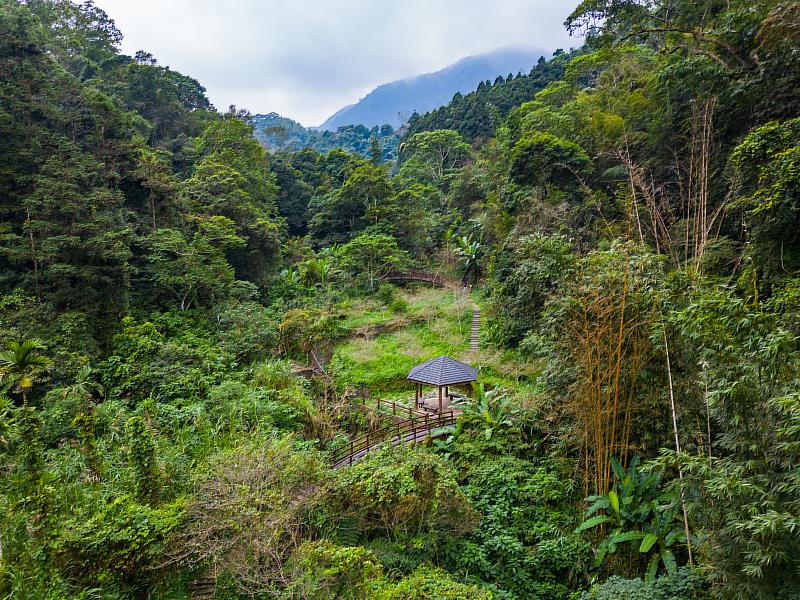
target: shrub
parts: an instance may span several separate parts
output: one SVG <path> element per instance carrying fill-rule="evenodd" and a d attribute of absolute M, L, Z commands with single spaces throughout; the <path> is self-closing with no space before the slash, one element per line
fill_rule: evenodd
<path fill-rule="evenodd" d="M 394 313 L 404 313 L 408 311 L 409 305 L 407 301 L 401 298 L 397 298 L 393 300 L 388 304 L 389 310 Z"/>
<path fill-rule="evenodd" d="M 314 451 L 296 449 L 290 437 L 268 441 L 258 440 L 252 444 L 226 450 L 215 455 L 199 470 L 195 480 L 195 493 L 187 507 L 186 525 L 174 533 L 165 566 L 176 565 L 189 566 L 201 564 L 212 566 L 215 572 L 225 574 L 240 594 L 253 595 L 269 591 L 277 584 L 289 584 L 283 566 L 305 540 L 304 524 L 308 522 L 306 516 L 327 473 L 327 468 Z"/>
<path fill-rule="evenodd" d="M 49 542 L 52 551 L 66 571 L 87 582 L 108 584 L 118 581 L 131 583 L 146 576 L 148 564 L 161 557 L 168 538 L 181 525 L 184 512 L 184 500 L 179 500 L 163 507 L 154 508 L 140 503 L 130 496 L 120 496 L 111 501 L 101 498 L 93 498 L 94 502 L 86 502 L 62 522 L 57 534 Z"/>
<path fill-rule="evenodd" d="M 345 598 L 368 598 L 367 590 L 375 577 L 380 576 L 381 566 L 371 552 L 360 546 L 340 546 L 324 541 L 308 542 L 301 545 L 290 561 L 293 574 L 293 582 L 287 587 L 291 596 L 311 600 L 331 600 Z"/>
<path fill-rule="evenodd" d="M 588 545 L 571 532 L 577 519 L 576 511 L 569 505 L 569 483 L 549 470 L 522 459 L 508 456 L 484 461 L 466 471 L 467 484 L 465 490 L 471 503 L 481 514 L 481 520 L 474 532 L 450 544 L 446 553 L 451 564 L 460 572 L 494 583 L 502 589 L 524 598 L 568 598 L 571 589 L 579 587 L 588 557 Z"/>
<path fill-rule="evenodd" d="M 446 572 L 440 569 L 431 567 L 421 567 L 412 574 L 395 584 L 384 584 L 378 589 L 374 591 L 371 597 L 377 600 L 490 600 L 494 597 L 491 592 L 474 585 L 463 583 L 455 580 Z"/>
<path fill-rule="evenodd" d="M 278 338 L 278 328 L 269 311 L 261 305 L 255 302 L 233 302 L 223 307 L 218 316 L 217 338 L 222 348 L 236 357 L 240 363 L 246 363 L 269 356 L 277 346 Z"/>
<path fill-rule="evenodd" d="M 397 289 L 393 284 L 389 283 L 381 283 L 378 287 L 375 293 L 375 296 L 379 301 L 388 306 L 396 299 L 396 295 Z"/>
<path fill-rule="evenodd" d="M 351 467 L 337 471 L 333 492 L 337 505 L 334 513 L 355 519 L 361 531 L 368 539 L 371 535 L 412 538 L 425 535 L 437 538 L 463 534 L 475 524 L 475 514 L 456 482 L 455 474 L 446 462 L 436 455 L 418 448 L 394 448 L 388 446 Z"/>
<path fill-rule="evenodd" d="M 661 577 L 652 583 L 647 583 L 641 579 L 627 579 L 617 576 L 612 576 L 605 582 L 594 586 L 591 590 L 582 593 L 581 600 L 617 600 L 623 598 L 627 600 L 691 600 L 709 597 L 705 592 L 703 579 L 697 572 L 689 567 L 680 567 L 675 574 Z"/>

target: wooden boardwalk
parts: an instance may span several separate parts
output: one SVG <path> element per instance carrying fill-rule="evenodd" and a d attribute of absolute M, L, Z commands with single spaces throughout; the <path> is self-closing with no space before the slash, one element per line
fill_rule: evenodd
<path fill-rule="evenodd" d="M 460 287 L 458 283 L 439 274 L 418 270 L 410 270 L 408 271 L 392 271 L 381 277 L 381 280 L 398 283 L 413 282 L 428 283 L 435 286 L 443 287 L 453 289 L 459 289 Z"/>
<path fill-rule="evenodd" d="M 348 445 L 333 454 L 332 459 L 332 467 L 336 469 L 354 464 L 366 456 L 371 452 L 388 444 L 393 446 L 417 444 L 425 440 L 441 436 L 450 432 L 449 427 L 455 425 L 457 415 L 452 411 L 425 417 L 420 419 L 409 419 L 400 421 L 376 431 L 370 432 L 352 441 Z"/>

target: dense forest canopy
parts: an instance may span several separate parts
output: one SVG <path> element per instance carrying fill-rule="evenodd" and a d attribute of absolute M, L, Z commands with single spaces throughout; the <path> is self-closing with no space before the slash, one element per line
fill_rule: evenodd
<path fill-rule="evenodd" d="M 276 128 L 281 144 L 269 154 L 257 139 L 260 120 L 243 109 L 216 110 L 199 81 L 164 67 L 145 50 L 126 57 L 115 22 L 92 2 L 0 0 L 0 598 L 145 598 L 758 599 L 800 598 L 800 6 L 794 0 L 584 0 L 564 25 L 585 44 L 542 61 L 528 74 L 497 79 L 427 115 L 415 115 L 401 136 L 390 130 L 345 132 L 359 148 L 298 149 Z M 414 402 L 409 368 L 444 353 L 478 367 L 477 381 L 451 404 L 451 421 L 417 439 Z M 389 433 L 413 424 L 413 445 Z M 354 455 L 356 441 L 366 439 L 372 452 Z"/>
<path fill-rule="evenodd" d="M 320 130 L 303 127 L 300 123 L 273 113 L 265 115 L 253 115 L 254 136 L 263 144 L 268 151 L 297 152 L 308 148 L 324 153 L 337 149 L 367 157 L 375 156 L 384 161 L 395 160 L 400 135 L 389 124 L 368 128 L 363 125 L 348 125 L 338 127 L 336 131 Z"/>

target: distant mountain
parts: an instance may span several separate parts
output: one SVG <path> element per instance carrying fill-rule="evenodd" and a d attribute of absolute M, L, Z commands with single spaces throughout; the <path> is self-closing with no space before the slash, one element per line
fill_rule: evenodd
<path fill-rule="evenodd" d="M 359 124 L 369 127 L 389 124 L 398 129 L 415 112 L 422 114 L 447 104 L 457 92 L 466 93 L 476 89 L 479 83 L 488 80 L 493 81 L 496 77 L 529 72 L 545 52 L 538 49 L 512 48 L 501 49 L 485 54 L 467 57 L 441 70 L 381 85 L 354 104 L 342 108 L 323 123 L 318 129 L 334 131 L 342 126 Z"/>

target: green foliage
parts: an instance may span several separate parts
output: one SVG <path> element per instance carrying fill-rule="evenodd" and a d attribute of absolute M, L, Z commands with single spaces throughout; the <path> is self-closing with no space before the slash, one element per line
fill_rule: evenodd
<path fill-rule="evenodd" d="M 473 283 L 477 283 L 480 276 L 481 268 L 481 261 L 484 252 L 483 246 L 480 240 L 475 240 L 466 236 L 462 236 L 456 240 L 458 247 L 458 252 L 464 264 L 464 273 L 461 281 L 466 285 L 469 279 L 470 274 L 472 273 Z"/>
<path fill-rule="evenodd" d="M 678 568 L 675 550 L 679 544 L 688 542 L 680 515 L 681 508 L 678 496 L 673 491 L 661 489 L 661 477 L 656 473 L 645 473 L 639 467 L 639 459 L 635 456 L 626 469 L 613 457 L 611 462 L 615 477 L 613 488 L 600 496 L 593 496 L 586 499 L 593 504 L 586 511 L 586 520 L 577 528 L 578 532 L 609 524 L 612 530 L 607 532 L 597 547 L 595 565 L 600 566 L 608 555 L 616 553 L 621 544 L 630 543 L 629 552 L 633 559 L 629 564 L 640 565 L 648 558 L 646 572 L 646 583 L 653 583 L 662 562 L 667 574 L 674 576 Z M 632 574 L 637 574 L 635 566 Z"/>
<path fill-rule="evenodd" d="M 475 516 L 467 500 L 459 488 L 452 470 L 442 459 L 424 450 L 385 447 L 351 467 L 337 471 L 333 494 L 337 501 L 335 518 L 346 517 L 355 519 L 362 534 L 368 538 L 379 536 L 411 541 L 417 538 L 426 538 L 434 543 L 441 537 L 458 536 L 469 530 L 473 524 Z"/>
<path fill-rule="evenodd" d="M 254 389 L 244 384 L 232 381 L 225 381 L 210 389 L 208 394 L 209 414 L 218 430 L 226 429 L 232 432 L 252 431 L 274 428 L 285 431 L 294 431 L 304 424 L 306 413 L 311 411 L 303 389 L 294 383 L 286 389 L 274 388 L 270 386 Z"/>
<path fill-rule="evenodd" d="M 12 341 L 6 342 L 6 349 L 0 353 L 0 377 L 9 379 L 11 384 L 16 386 L 16 390 L 22 394 L 24 402 L 27 406 L 27 395 L 33 386 L 37 374 L 47 369 L 50 364 L 50 359 L 41 353 L 43 349 L 43 341 L 36 339 L 28 339 L 20 342 Z"/>
<path fill-rule="evenodd" d="M 590 161 L 585 152 L 575 143 L 558 138 L 550 133 L 542 132 L 520 140 L 514 145 L 511 156 L 511 178 L 519 183 L 543 186 L 550 184 L 563 188 L 567 186 L 574 186 L 587 174 Z"/>
<path fill-rule="evenodd" d="M 263 359 L 273 353 L 278 341 L 279 334 L 278 327 L 274 314 L 258 302 L 246 300 L 233 300 L 225 303 L 218 308 L 217 325 L 217 338 L 223 351 L 234 356 L 236 361 L 241 364 Z"/>
<path fill-rule="evenodd" d="M 707 597 L 703 586 L 704 582 L 701 576 L 694 570 L 689 567 L 681 567 L 673 574 L 662 576 L 650 583 L 637 579 L 625 579 L 616 575 L 609 578 L 606 582 L 593 586 L 590 591 L 581 594 L 581 600 L 615 600 L 619 598 L 624 598 L 634 600 L 689 600 Z"/>
<path fill-rule="evenodd" d="M 390 125 L 375 126 L 370 129 L 362 125 L 349 125 L 338 127 L 337 131 L 319 130 L 305 128 L 297 122 L 274 113 L 264 115 L 256 115 L 252 118 L 255 128 L 255 136 L 270 151 L 296 152 L 306 148 L 310 148 L 322 153 L 336 149 L 340 149 L 351 154 L 357 154 L 370 159 L 373 155 L 373 140 L 378 141 L 380 152 L 379 163 L 394 160 L 400 136 Z"/>
<path fill-rule="evenodd" d="M 446 187 L 456 170 L 463 166 L 470 157 L 470 148 L 458 132 L 451 130 L 436 130 L 417 133 L 410 137 L 403 145 L 402 149 L 405 159 L 399 175 L 441 187 Z"/>
<path fill-rule="evenodd" d="M 477 401 L 466 400 L 456 405 L 463 410 L 462 415 L 474 423 L 480 423 L 484 428 L 483 434 L 486 440 L 490 440 L 495 433 L 499 433 L 503 429 L 514 427 L 518 410 L 513 401 L 502 389 L 496 388 L 485 392 L 481 383 L 478 387 Z M 471 424 L 474 428 L 476 425 Z"/>
<path fill-rule="evenodd" d="M 368 590 L 372 585 L 375 578 L 380 576 L 381 567 L 369 551 L 360 546 L 339 546 L 323 541 L 305 543 L 296 551 L 291 560 L 295 574 L 288 591 L 291 596 L 313 599 L 368 598 Z"/>
<path fill-rule="evenodd" d="M 254 437 L 249 443 L 224 450 L 212 456 L 195 477 L 195 493 L 187 507 L 185 526 L 175 531 L 167 555 L 166 564 L 190 565 L 212 565 L 216 571 L 230 578 L 236 591 L 244 594 L 265 593 L 274 590 L 276 582 L 283 580 L 284 566 L 305 538 L 304 526 L 317 500 L 317 494 L 326 476 L 327 467 L 314 452 L 296 447 L 290 438 L 274 439 Z M 298 556 L 303 572 L 314 553 L 350 564 L 346 549 L 341 557 L 334 548 L 312 545 L 306 547 L 307 554 Z M 306 577 L 326 579 L 327 575 L 311 568 Z M 354 568 L 362 564 L 356 556 Z M 306 585 L 301 572 L 300 587 Z M 334 586 L 338 584 L 336 577 L 331 577 Z"/>
<path fill-rule="evenodd" d="M 344 333 L 342 323 L 334 315 L 317 310 L 291 309 L 285 313 L 283 322 L 279 324 L 280 338 L 280 347 L 283 353 L 290 356 L 297 353 L 308 353 L 319 343 L 326 343 L 341 337 Z"/>
<path fill-rule="evenodd" d="M 796 2 L 585 0 L 567 18 L 568 31 L 588 33 L 583 48 L 540 61 L 530 74 L 499 78 L 429 114 L 413 116 L 403 132 L 358 126 L 313 133 L 279 116 L 215 111 L 198 81 L 163 66 L 146 51 L 120 55 L 121 32 L 92 2 L 0 0 L 0 333 L 7 344 L 0 357 L 0 597 L 74 598 L 189 597 L 210 581 L 219 597 L 512 598 L 703 597 L 763 599 L 797 595 L 800 414 L 798 395 L 798 148 L 800 11 Z M 409 401 L 409 367 L 442 353 L 469 358 L 493 393 L 478 385 L 454 428 L 425 448 L 386 448 L 334 473 L 316 448 L 337 448 L 385 421 L 353 407 L 353 389 L 368 385 L 372 396 Z M 414 268 L 447 278 L 446 289 L 380 287 L 388 271 Z M 470 306 L 488 301 L 489 328 L 477 353 L 467 353 Z M 686 499 L 696 572 L 676 566 L 686 558 L 678 498 Z M 596 538 L 604 579 L 588 591 L 590 546 L 574 530 Z M 610 456 L 649 457 L 652 471 L 611 463 Z M 581 498 L 593 483 L 599 494 L 580 527 Z M 475 284 L 470 297 L 455 288 L 456 273 Z"/>
<path fill-rule="evenodd" d="M 800 253 L 794 233 L 800 225 L 800 196 L 797 191 L 800 187 L 800 118 L 781 122 L 772 122 L 751 131 L 730 155 L 730 169 L 734 192 L 738 195 L 734 205 L 742 211 L 752 244 L 751 256 L 766 288 L 783 273 L 794 271 L 800 266 Z"/>
<path fill-rule="evenodd" d="M 102 471 L 101 457 L 99 455 L 97 450 L 96 439 L 97 428 L 99 420 L 94 406 L 87 408 L 76 416 L 72 423 L 78 430 L 78 436 L 82 445 L 82 450 L 85 456 L 87 467 L 92 475 L 99 478 Z"/>
<path fill-rule="evenodd" d="M 796 362 L 798 358 L 795 336 L 777 325 L 777 316 L 737 297 L 728 289 L 711 289 L 698 294 L 686 309 L 673 313 L 671 321 L 684 340 L 686 350 L 702 366 L 703 384 L 713 441 L 705 456 L 698 456 L 689 461 L 691 482 L 700 494 L 690 510 L 701 524 L 713 532 L 704 542 L 700 550 L 707 555 L 709 576 L 718 592 L 734 598 L 768 598 L 798 587 L 795 571 L 796 521 L 800 499 L 796 467 L 797 435 Z"/>
<path fill-rule="evenodd" d="M 151 434 L 143 417 L 136 416 L 130 418 L 125 425 L 128 440 L 129 454 L 129 459 L 133 472 L 135 491 L 138 498 L 145 501 L 152 499 L 158 493 L 159 483 L 159 476 L 154 443 Z"/>
<path fill-rule="evenodd" d="M 373 591 L 371 597 L 382 600 L 490 600 L 494 597 L 491 592 L 472 585 L 455 580 L 443 570 L 429 567 L 421 567 L 413 573 L 395 584 L 385 585 Z"/>
<path fill-rule="evenodd" d="M 569 277 L 575 266 L 575 259 L 568 240 L 562 236 L 549 237 L 535 234 L 515 241 L 514 247 L 508 250 L 503 262 L 512 262 L 509 268 L 504 268 L 499 260 L 494 264 L 495 276 L 499 284 L 494 289 L 489 314 L 491 319 L 492 337 L 497 341 L 507 345 L 514 345 L 522 341 L 529 331 L 534 330 L 541 317 L 541 312 L 550 296 L 558 291 L 563 280 Z"/>
<path fill-rule="evenodd" d="M 578 50 L 568 54 L 558 50 L 550 60 L 542 58 L 530 73 L 505 78 L 501 77 L 494 82 L 481 82 L 476 90 L 468 94 L 456 94 L 449 104 L 424 115 L 413 114 L 409 120 L 403 141 L 420 132 L 441 129 L 452 129 L 458 131 L 469 143 L 489 139 L 494 133 L 500 118 L 507 116 L 511 108 L 531 99 L 540 90 L 546 87 L 550 82 L 559 80 L 563 75 L 565 67 L 572 57 L 582 51 Z"/>
<path fill-rule="evenodd" d="M 156 289 L 169 295 L 173 301 L 178 303 L 180 310 L 186 310 L 196 304 L 210 305 L 224 297 L 233 281 L 233 271 L 224 256 L 225 249 L 243 244 L 243 240 L 234 234 L 235 224 L 225 217 L 215 217 L 208 224 L 222 231 L 212 232 L 207 227 L 205 232 L 198 231 L 189 242 L 179 231 L 168 229 L 158 229 L 144 240 L 148 250 L 149 274 Z"/>
<path fill-rule="evenodd" d="M 366 233 L 360 235 L 340 248 L 338 252 L 341 268 L 357 279 L 362 280 L 370 290 L 374 289 L 377 281 L 392 271 L 401 271 L 408 262 L 407 254 L 399 247 L 396 240 L 390 236 L 378 233 L 374 234 Z"/>
<path fill-rule="evenodd" d="M 325 245 L 347 242 L 369 225 L 379 223 L 385 216 L 388 200 L 393 196 L 393 189 L 386 170 L 370 163 L 364 163 L 355 167 L 343 183 L 340 188 L 327 194 L 316 209 L 309 225 L 311 235 Z"/>
<path fill-rule="evenodd" d="M 57 537 L 50 541 L 51 550 L 63 564 L 66 571 L 85 581 L 111 585 L 117 582 L 134 583 L 146 577 L 146 569 L 152 561 L 162 555 L 168 537 L 182 525 L 186 502 L 179 500 L 162 507 L 154 507 L 140 503 L 128 495 L 112 499 L 95 498 L 101 503 L 95 508 L 89 502 L 64 520 Z"/>
<path fill-rule="evenodd" d="M 42 424 L 40 415 L 34 407 L 24 405 L 18 409 L 15 421 L 15 429 L 19 437 L 20 445 L 18 453 L 20 469 L 31 481 L 35 480 L 41 473 L 43 458 L 42 453 L 41 434 Z"/>
<path fill-rule="evenodd" d="M 203 397 L 209 388 L 220 380 L 222 372 L 233 364 L 233 357 L 211 341 L 203 332 L 192 329 L 192 319 L 173 313 L 164 316 L 165 323 L 160 326 L 148 321 L 139 324 L 132 318 L 123 319 L 123 331 L 114 337 L 111 353 L 104 363 L 98 367 L 109 390 L 109 395 L 130 398 L 140 401 L 152 396 L 164 401 L 195 400 Z"/>
<path fill-rule="evenodd" d="M 588 545 L 570 532 L 577 515 L 568 504 L 569 484 L 546 467 L 540 467 L 529 461 L 509 456 L 483 459 L 465 472 L 465 491 L 472 504 L 481 513 L 481 519 L 474 532 L 450 545 L 447 550 L 448 559 L 460 573 L 492 583 L 518 597 L 537 598 L 568 598 L 571 590 L 580 585 L 587 556 Z"/>

